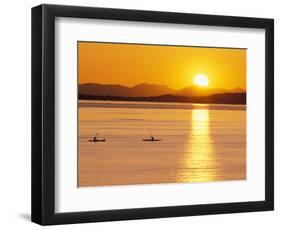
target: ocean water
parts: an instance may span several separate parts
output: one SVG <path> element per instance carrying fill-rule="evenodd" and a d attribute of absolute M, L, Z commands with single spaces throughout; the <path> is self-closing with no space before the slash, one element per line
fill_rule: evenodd
<path fill-rule="evenodd" d="M 242 105 L 189 104 L 179 103 L 133 102 L 95 101 L 79 101 L 79 129 L 78 152 L 78 186 L 97 186 L 170 183 L 208 182 L 230 180 L 246 180 L 246 106 Z M 106 139 L 106 142 L 88 142 L 97 132 L 100 139 Z M 156 138 L 162 140 L 158 142 L 143 142 L 142 139 L 150 138 L 150 133 Z"/>

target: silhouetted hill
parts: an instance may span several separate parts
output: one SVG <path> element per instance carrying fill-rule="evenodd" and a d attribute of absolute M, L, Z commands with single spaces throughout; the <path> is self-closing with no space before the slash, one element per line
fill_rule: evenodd
<path fill-rule="evenodd" d="M 215 94 L 230 93 L 241 93 L 246 92 L 242 89 L 237 87 L 231 90 L 227 90 L 220 88 L 214 88 L 193 86 L 189 86 L 184 88 L 180 90 L 175 90 L 165 85 L 161 85 L 151 84 L 145 83 L 139 84 L 133 87 L 129 87 L 115 84 L 106 84 L 88 83 L 79 85 L 79 94 L 87 95 L 100 96 L 107 96 L 130 97 L 148 97 L 155 96 L 172 94 L 172 95 L 188 97 L 198 97 L 207 96 Z"/>
<path fill-rule="evenodd" d="M 88 83 L 84 84 L 80 84 L 78 90 L 79 90 L 79 94 L 92 95 L 97 95 L 104 96 L 108 95 L 117 96 L 130 96 L 131 94 L 131 88 L 125 86 L 117 85 L 110 84 L 106 85 L 94 83 Z"/>
<path fill-rule="evenodd" d="M 147 97 L 132 97 L 110 96 L 100 96 L 79 94 L 79 99 L 82 100 L 102 100 L 123 101 L 140 101 L 161 102 L 172 102 L 193 103 L 207 103 L 228 104 L 246 104 L 246 93 L 223 93 L 221 94 L 215 94 L 207 96 L 187 97 L 168 94 L 164 95 Z"/>
<path fill-rule="evenodd" d="M 156 96 L 160 95 L 173 93 L 174 90 L 168 87 L 169 86 L 152 84 L 145 83 L 139 84 L 133 87 L 128 87 L 119 85 L 115 85 L 107 84 L 106 85 L 93 83 L 86 83 L 88 84 L 83 84 L 79 85 L 79 94 L 92 95 L 96 95 L 105 96 L 109 95 L 113 96 L 134 97 L 143 97 Z"/>
<path fill-rule="evenodd" d="M 175 91 L 174 90 L 165 85 L 158 85 L 154 84 L 142 83 L 143 84 L 139 84 L 131 88 L 133 96 L 136 97 L 143 97 L 156 96 L 166 94 L 171 94 Z"/>

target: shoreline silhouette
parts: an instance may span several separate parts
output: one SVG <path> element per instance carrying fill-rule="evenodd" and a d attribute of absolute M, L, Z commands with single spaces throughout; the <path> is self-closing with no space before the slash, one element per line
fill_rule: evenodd
<path fill-rule="evenodd" d="M 114 101 L 136 101 L 159 102 L 170 102 L 193 103 L 198 103 L 221 104 L 236 104 L 245 105 L 246 103 L 246 93 L 224 93 L 220 94 L 215 94 L 207 96 L 187 97 L 183 96 L 171 95 L 172 94 L 165 95 L 146 97 L 133 97 L 111 96 L 110 95 L 106 96 L 92 95 L 79 94 L 79 100 L 94 100 L 109 101 L 107 100 Z"/>

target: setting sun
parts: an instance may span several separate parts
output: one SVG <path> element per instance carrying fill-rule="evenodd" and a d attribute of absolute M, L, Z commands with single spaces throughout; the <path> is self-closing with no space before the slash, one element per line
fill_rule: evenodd
<path fill-rule="evenodd" d="M 129 87 L 133 87 L 142 83 L 147 83 L 161 85 L 166 85 L 171 88 L 176 90 L 180 90 L 184 87 L 191 86 L 198 86 L 202 88 L 221 88 L 229 90 L 238 87 L 246 90 L 246 49 L 241 49 L 202 47 L 147 45 L 145 44 L 132 44 L 93 42 L 78 42 L 78 48 L 79 66 L 78 70 L 79 78 L 79 84 L 89 83 L 108 84 L 116 84 Z M 199 73 L 207 77 L 208 82 L 207 86 L 194 83 L 194 79 Z M 227 81 L 224 77 L 227 76 Z"/>
<path fill-rule="evenodd" d="M 203 74 L 199 74 L 195 76 L 193 80 L 193 84 L 198 85 L 196 86 L 207 87 L 209 82 L 208 80 L 208 77 Z"/>

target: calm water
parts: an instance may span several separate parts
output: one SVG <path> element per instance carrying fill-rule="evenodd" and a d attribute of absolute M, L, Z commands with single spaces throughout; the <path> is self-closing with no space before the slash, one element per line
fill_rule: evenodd
<path fill-rule="evenodd" d="M 246 180 L 246 107 L 238 105 L 217 105 L 170 103 L 86 101 L 79 101 L 79 137 L 78 186 L 87 186 L 164 183 L 187 182 L 204 182 L 228 180 Z M 98 132 L 100 138 L 105 138 L 106 142 L 95 143 L 87 141 Z M 161 142 L 145 142 L 141 140 L 150 137 L 149 129 L 155 138 L 160 138 Z"/>

